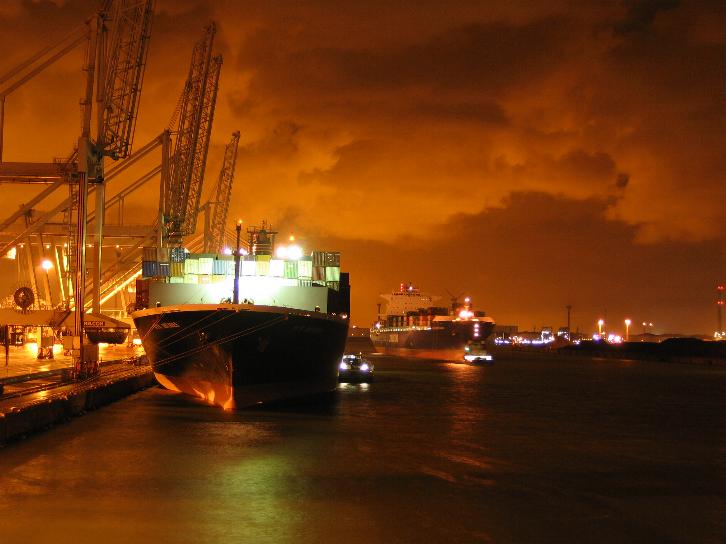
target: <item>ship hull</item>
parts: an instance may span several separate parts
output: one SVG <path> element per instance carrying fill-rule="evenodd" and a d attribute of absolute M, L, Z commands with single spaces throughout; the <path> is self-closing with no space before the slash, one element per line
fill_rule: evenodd
<path fill-rule="evenodd" d="M 371 339 L 377 351 L 382 354 L 427 359 L 458 361 L 462 359 L 467 341 L 484 341 L 492 332 L 495 323 L 488 321 L 466 321 L 458 322 L 454 321 L 435 324 L 430 327 L 391 327 L 371 331 Z"/>
<path fill-rule="evenodd" d="M 200 398 L 209 403 L 229 409 L 278 400 L 319 394 L 336 389 L 338 365 L 344 350 L 348 325 L 347 321 L 335 316 L 280 307 L 223 304 L 219 305 L 186 305 L 155 308 L 134 313 L 133 318 L 157 380 L 165 387 Z"/>

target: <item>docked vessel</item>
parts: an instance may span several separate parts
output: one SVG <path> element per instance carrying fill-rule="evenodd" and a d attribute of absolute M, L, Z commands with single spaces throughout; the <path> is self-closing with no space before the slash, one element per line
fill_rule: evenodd
<path fill-rule="evenodd" d="M 471 341 L 482 342 L 488 338 L 494 328 L 494 321 L 483 312 L 473 310 L 471 300 L 467 297 L 461 306 L 454 297 L 450 308 L 433 306 L 433 302 L 438 298 L 421 292 L 411 284 L 401 284 L 398 290 L 386 295 L 381 295 L 387 302 L 385 312 L 371 330 L 371 340 L 378 351 L 385 354 L 460 361 L 466 345 Z"/>
<path fill-rule="evenodd" d="M 143 308 L 131 314 L 158 382 L 169 389 L 195 396 L 228 409 L 281 399 L 313 395 L 335 389 L 348 330 L 349 292 L 348 274 L 340 274 L 339 253 L 315 252 L 310 256 L 301 256 L 298 248 L 290 247 L 285 258 L 275 258 L 274 232 L 264 229 L 251 231 L 249 243 L 250 253 L 244 256 L 235 273 L 234 260 L 230 268 L 228 256 L 184 254 L 184 271 L 183 282 L 170 281 L 175 276 L 146 278 L 137 288 L 137 305 Z M 238 304 L 234 300 L 234 283 L 238 284 Z"/>

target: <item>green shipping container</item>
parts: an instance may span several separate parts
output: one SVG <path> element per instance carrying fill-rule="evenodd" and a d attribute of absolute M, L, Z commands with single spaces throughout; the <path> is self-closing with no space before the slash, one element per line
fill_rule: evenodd
<path fill-rule="evenodd" d="M 340 278 L 340 266 L 327 266 L 325 270 L 326 274 L 326 282 L 339 282 Z"/>
<path fill-rule="evenodd" d="M 284 278 L 291 279 L 298 279 L 298 261 L 285 261 Z"/>

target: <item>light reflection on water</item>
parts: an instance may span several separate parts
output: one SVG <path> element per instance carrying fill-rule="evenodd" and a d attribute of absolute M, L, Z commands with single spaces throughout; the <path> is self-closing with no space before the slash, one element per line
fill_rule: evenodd
<path fill-rule="evenodd" d="M 501 361 L 483 367 L 378 357 L 375 382 L 369 384 L 341 384 L 328 403 L 290 403 L 229 413 L 168 391 L 152 389 L 0 450 L 0 541 L 199 542 L 715 542 L 725 541 L 726 469 L 726 371 L 677 365 L 584 363 L 575 361 Z"/>

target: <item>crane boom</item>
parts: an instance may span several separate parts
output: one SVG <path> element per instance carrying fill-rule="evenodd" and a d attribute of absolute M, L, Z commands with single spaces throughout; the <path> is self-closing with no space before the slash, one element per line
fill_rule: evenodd
<path fill-rule="evenodd" d="M 221 251 L 230 201 L 240 135 L 240 131 L 233 132 L 231 141 L 226 145 L 223 163 L 220 172 L 216 188 L 214 201 L 212 203 L 210 236 L 205 237 L 205 253 Z"/>
<path fill-rule="evenodd" d="M 102 126 L 98 135 L 98 146 L 103 149 L 104 154 L 113 158 L 125 158 L 130 155 L 141 92 L 151 30 L 154 0 L 118 0 L 112 4 L 110 18 L 114 23 L 108 40 L 105 61 L 107 73 L 104 84 L 102 105 L 103 111 L 99 112 L 103 117 Z"/>
<path fill-rule="evenodd" d="M 194 45 L 189 73 L 180 102 L 175 144 L 171 159 L 169 178 L 163 192 L 163 213 L 167 239 L 173 244 L 181 243 L 182 237 L 194 231 L 199 207 L 203 177 L 217 94 L 218 82 L 222 61 L 221 56 L 212 58 L 212 48 L 216 27 L 213 23 L 205 29 L 204 37 Z"/>

